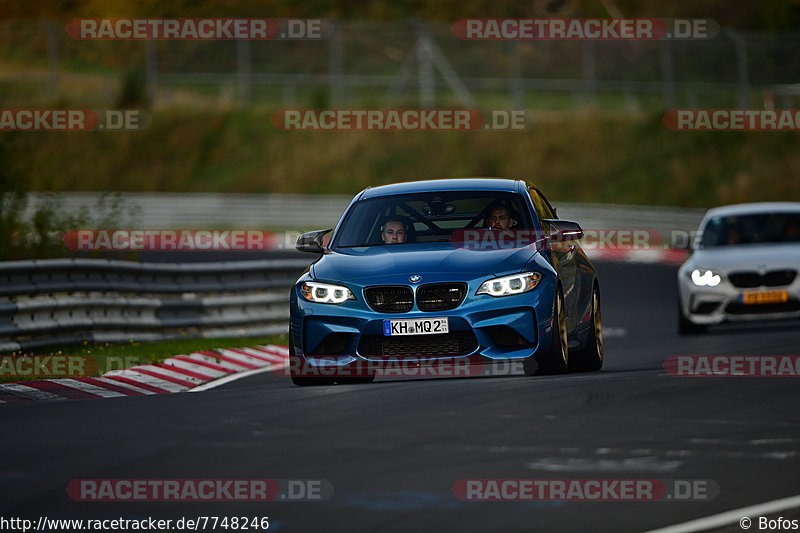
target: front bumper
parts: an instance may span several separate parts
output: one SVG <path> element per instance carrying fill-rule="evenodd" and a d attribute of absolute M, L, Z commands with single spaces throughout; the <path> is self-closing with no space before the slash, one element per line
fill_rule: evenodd
<path fill-rule="evenodd" d="M 522 359 L 534 356 L 541 349 L 549 346 L 551 334 L 551 317 L 555 283 L 544 278 L 535 289 L 527 293 L 497 298 L 486 295 L 475 295 L 477 288 L 470 282 L 466 299 L 455 310 L 423 312 L 416 309 L 403 313 L 380 313 L 369 308 L 362 298 L 339 305 L 313 303 L 302 299 L 293 291 L 291 302 L 291 325 L 293 354 L 313 366 L 346 365 L 360 360 L 378 362 L 394 360 L 426 362 L 430 361 Z M 448 317 L 450 334 L 444 335 L 383 336 L 383 321 L 389 319 L 420 319 Z"/>
<path fill-rule="evenodd" d="M 800 281 L 795 281 L 792 285 L 779 287 L 764 287 L 749 289 L 735 287 L 725 278 L 717 287 L 699 287 L 683 276 L 679 274 L 679 285 L 680 303 L 683 314 L 694 323 L 700 325 L 712 325 L 727 322 L 736 322 L 753 321 L 769 319 L 788 319 L 800 317 Z M 770 304 L 744 304 L 742 296 L 745 292 L 771 292 L 777 290 L 786 290 L 788 294 L 788 301 L 784 303 Z"/>

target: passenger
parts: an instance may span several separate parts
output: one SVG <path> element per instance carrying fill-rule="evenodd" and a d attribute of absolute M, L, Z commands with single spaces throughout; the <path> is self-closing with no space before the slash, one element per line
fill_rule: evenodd
<path fill-rule="evenodd" d="M 743 238 L 743 233 L 741 228 L 737 225 L 732 225 L 727 232 L 727 238 L 726 245 L 733 245 L 742 244 Z"/>
<path fill-rule="evenodd" d="M 517 222 L 513 217 L 513 212 L 506 204 L 499 202 L 495 202 L 486 207 L 485 214 L 484 224 L 486 228 L 502 230 L 508 230 L 517 224 Z"/>
<path fill-rule="evenodd" d="M 409 230 L 408 224 L 401 217 L 388 217 L 381 228 L 381 237 L 384 244 L 401 244 L 407 242 Z"/>

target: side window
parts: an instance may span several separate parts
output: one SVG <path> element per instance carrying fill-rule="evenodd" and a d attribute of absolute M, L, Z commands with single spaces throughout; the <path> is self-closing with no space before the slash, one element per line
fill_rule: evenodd
<path fill-rule="evenodd" d="M 538 193 L 543 203 L 546 212 L 548 216 L 547 218 L 556 219 L 558 218 L 555 208 L 550 204 L 548 200 L 543 193 L 537 190 Z"/>
<path fill-rule="evenodd" d="M 536 212 L 537 217 L 540 221 L 543 219 L 551 219 L 556 218 L 554 213 L 545 199 L 540 194 L 536 188 L 530 187 L 528 190 Z"/>

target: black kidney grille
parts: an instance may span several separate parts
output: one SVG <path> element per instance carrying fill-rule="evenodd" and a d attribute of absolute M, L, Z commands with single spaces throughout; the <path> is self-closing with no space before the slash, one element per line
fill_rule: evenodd
<path fill-rule="evenodd" d="M 779 286 L 791 284 L 795 279 L 797 272 L 791 269 L 784 270 L 777 270 L 768 272 L 763 276 L 765 286 Z"/>
<path fill-rule="evenodd" d="M 406 312 L 411 310 L 413 306 L 413 293 L 410 287 L 406 286 L 374 286 L 365 289 L 365 298 L 370 307 L 375 311 L 388 313 L 397 312 Z"/>
<path fill-rule="evenodd" d="M 473 334 L 468 331 L 457 331 L 445 334 L 433 335 L 415 335 L 391 337 L 380 335 L 367 335 L 363 337 L 358 350 L 361 355 L 382 356 L 430 357 L 467 355 L 477 348 L 477 342 Z"/>
<path fill-rule="evenodd" d="M 467 289 L 467 285 L 463 283 L 440 283 L 436 284 L 429 284 L 419 287 L 416 294 L 417 304 L 420 310 L 425 311 L 438 311 L 454 309 L 462 302 L 466 295 Z"/>
<path fill-rule="evenodd" d="M 729 274 L 728 277 L 733 285 L 740 288 L 749 288 L 761 286 L 762 282 L 762 278 L 760 274 L 756 272 L 738 272 Z"/>
<path fill-rule="evenodd" d="M 791 284 L 794 280 L 797 274 L 796 270 L 789 269 L 777 270 L 767 272 L 763 276 L 756 272 L 738 272 L 729 274 L 728 277 L 733 285 L 740 288 L 751 288 L 763 286 L 782 286 Z"/>

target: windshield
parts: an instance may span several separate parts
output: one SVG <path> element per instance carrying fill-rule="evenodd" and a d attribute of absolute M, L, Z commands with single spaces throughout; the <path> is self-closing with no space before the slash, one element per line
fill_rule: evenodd
<path fill-rule="evenodd" d="M 786 213 L 770 213 L 752 214 L 737 216 L 714 217 L 709 220 L 702 233 L 702 247 L 708 247 L 740 245 L 762 243 L 800 243 L 800 212 L 788 212 Z"/>
<path fill-rule="evenodd" d="M 435 192 L 379 197 L 358 202 L 349 212 L 334 242 L 334 247 L 344 248 L 353 247 L 436 242 L 449 242 L 463 230 L 476 229 L 518 230 L 531 229 L 531 222 L 528 210 L 518 194 L 488 191 L 459 191 L 455 192 Z"/>

